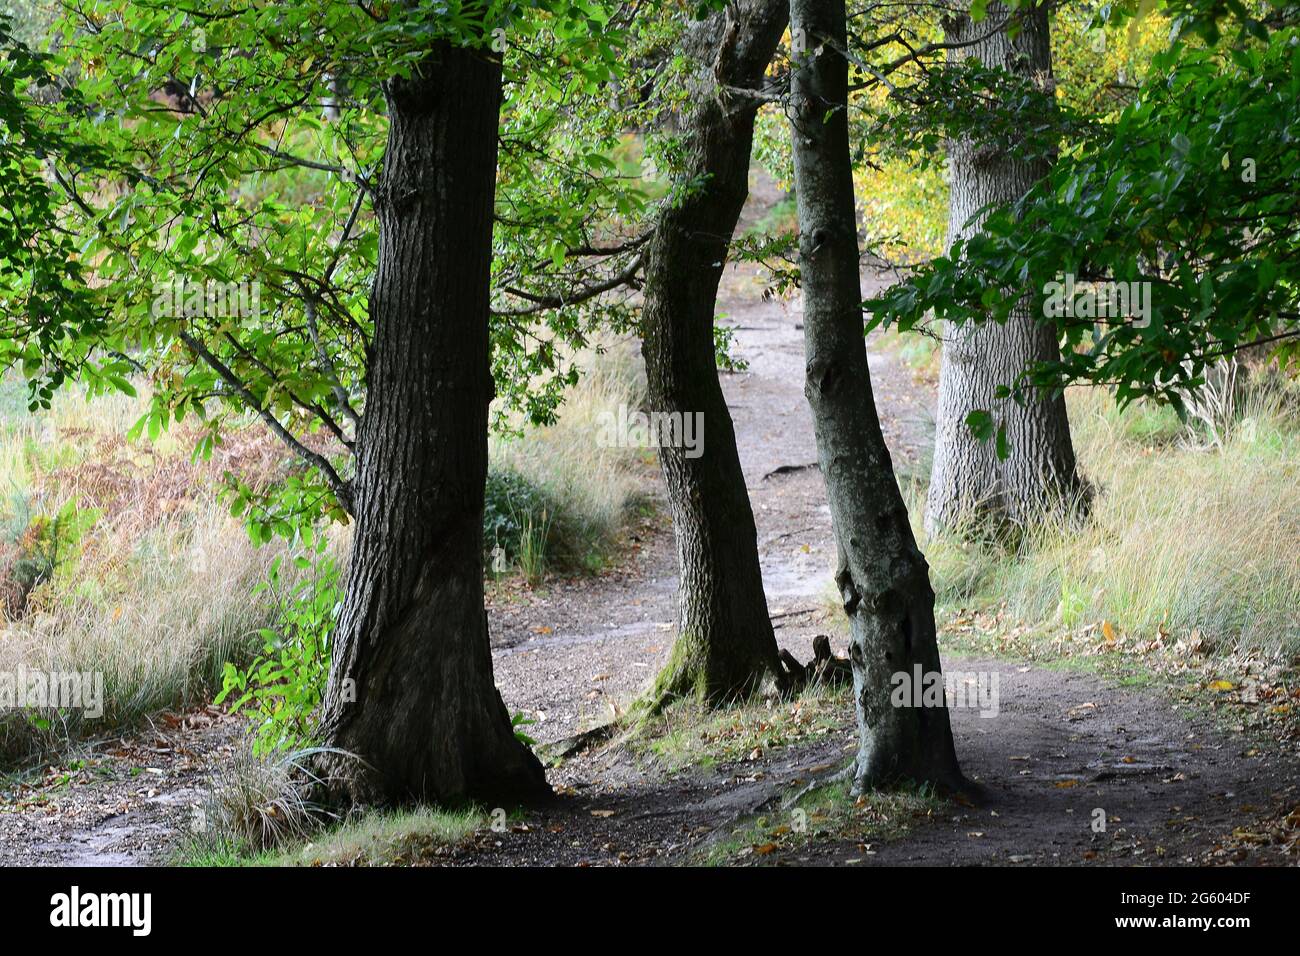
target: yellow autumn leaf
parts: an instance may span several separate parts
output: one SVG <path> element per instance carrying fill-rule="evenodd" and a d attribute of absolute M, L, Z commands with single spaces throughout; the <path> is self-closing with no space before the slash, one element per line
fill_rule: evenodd
<path fill-rule="evenodd" d="M 1107 620 L 1103 620 L 1102 625 L 1102 632 L 1105 639 L 1108 643 L 1114 643 L 1117 638 L 1115 630 L 1111 623 Z"/>
<path fill-rule="evenodd" d="M 1208 689 L 1218 692 L 1231 691 L 1235 686 L 1232 682 L 1221 679 L 1212 682 L 1208 685 Z"/>

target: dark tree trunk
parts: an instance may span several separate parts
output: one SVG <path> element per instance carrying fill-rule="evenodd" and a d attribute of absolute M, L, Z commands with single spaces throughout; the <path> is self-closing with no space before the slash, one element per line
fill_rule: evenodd
<path fill-rule="evenodd" d="M 369 368 L 367 401 L 357 456 L 355 532 L 344 606 L 338 625 L 323 712 L 324 742 L 364 760 L 328 759 L 338 795 L 359 802 L 517 801 L 549 795 L 540 763 L 513 735 L 509 715 L 494 684 L 483 595 L 482 515 L 487 464 L 488 407 L 494 388 L 489 368 L 489 273 L 501 80 L 500 64 L 486 54 L 439 43 L 414 77 L 386 84 L 390 126 L 377 207 L 381 240 L 370 306 L 375 329 Z"/>
<path fill-rule="evenodd" d="M 836 584 L 850 624 L 850 650 L 859 738 L 854 774 L 854 792 L 903 780 L 954 787 L 962 785 L 946 707 L 891 706 L 891 676 L 919 665 L 926 674 L 938 675 L 940 668 L 928 567 L 915 541 L 874 405 L 865 342 L 860 287 L 859 252 L 846 111 L 847 90 L 845 0 L 791 0 L 791 25 L 796 45 L 807 49 L 797 57 L 792 86 L 792 127 L 805 329 L 806 394 L 813 411 L 819 462 L 826 484 L 838 550 Z"/>
<path fill-rule="evenodd" d="M 732 4 L 691 31 L 687 49 L 696 67 L 693 89 L 695 104 L 682 129 L 687 154 L 682 183 L 704 181 L 662 212 L 646 252 L 643 327 L 650 407 L 656 411 L 702 416 L 703 454 L 691 458 L 683 448 L 661 446 L 659 455 L 673 514 L 680 573 L 679 633 L 670 661 L 656 683 L 652 697 L 656 707 L 685 695 L 713 703 L 744 696 L 765 684 L 785 684 L 765 599 L 757 550 L 755 524 L 738 455 L 733 426 L 718 379 L 713 335 L 715 300 L 731 238 L 746 198 L 756 103 L 725 88 L 757 89 L 789 19 L 785 0 L 746 0 Z"/>
<path fill-rule="evenodd" d="M 946 326 L 942 353 L 935 448 L 926 514 L 927 531 L 1029 523 L 1045 509 L 1078 502 L 1082 487 L 1077 473 L 1064 395 L 1035 394 L 1024 404 L 994 397 L 998 385 L 1013 385 L 1030 364 L 1060 358 L 1054 328 L 1032 314 L 1032 299 L 1026 290 L 1009 290 L 1008 295 L 1026 293 L 1005 324 Z M 992 203 L 1004 204 L 1016 201 L 1049 172 L 1048 159 L 1019 159 L 971 138 L 948 144 L 951 172 L 948 245 L 977 231 L 982 218 L 971 220 L 976 211 Z M 1022 10 L 1020 32 L 1011 39 L 1004 30 L 950 54 L 953 59 L 975 58 L 988 67 L 998 67 L 1044 84 L 1051 83 L 1050 33 L 1046 7 L 1040 6 Z M 994 2 L 980 23 L 963 14 L 945 21 L 945 40 L 964 43 L 983 36 L 1008 16 L 1006 7 Z M 999 460 L 994 442 L 978 440 L 965 421 L 975 409 L 989 410 L 1006 431 L 1010 456 Z"/>

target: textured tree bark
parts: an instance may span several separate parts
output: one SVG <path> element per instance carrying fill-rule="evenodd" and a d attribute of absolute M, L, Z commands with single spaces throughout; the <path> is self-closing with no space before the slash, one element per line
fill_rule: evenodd
<path fill-rule="evenodd" d="M 642 331 L 651 409 L 703 417 L 703 454 L 692 458 L 684 448 L 661 446 L 659 456 L 673 515 L 680 573 L 678 637 L 670 660 L 650 695 L 655 708 L 683 696 L 715 704 L 749 694 L 765 685 L 784 686 L 785 678 L 766 604 L 757 551 L 755 524 L 738 455 L 733 426 L 718 379 L 713 334 L 716 296 L 730 241 L 746 198 L 756 102 L 728 90 L 758 88 L 788 20 L 787 0 L 744 0 L 730 4 L 691 32 L 686 50 L 696 66 L 693 92 L 695 103 L 681 131 L 687 156 L 682 182 L 704 181 L 661 214 L 646 252 Z"/>
<path fill-rule="evenodd" d="M 791 0 L 791 26 L 796 46 L 807 49 L 797 60 L 792 85 L 792 129 L 805 327 L 806 395 L 812 407 L 821 471 L 825 479 L 838 549 L 836 584 L 850 624 L 850 649 L 859 740 L 853 774 L 855 792 L 903 780 L 953 787 L 962 786 L 946 706 L 892 706 L 892 676 L 920 666 L 925 674 L 939 675 L 940 668 L 928 567 L 915 542 L 874 405 L 864 337 L 858 241 L 846 112 L 847 90 L 845 0 Z"/>
<path fill-rule="evenodd" d="M 378 262 L 370 305 L 374 326 L 366 405 L 357 454 L 355 531 L 346 595 L 335 638 L 330 678 L 323 705 L 323 742 L 361 759 L 323 758 L 336 798 L 366 803 L 530 800 L 549 795 L 541 764 L 514 736 L 509 715 L 494 684 L 483 595 L 482 516 L 487 465 L 488 408 L 494 389 L 489 367 L 489 273 L 501 80 L 501 66 L 485 53 L 438 43 L 412 79 L 386 83 L 390 128 L 376 207 L 380 222 Z"/>
<path fill-rule="evenodd" d="M 1015 384 L 1020 374 L 1032 363 L 1060 358 L 1053 328 L 1032 315 L 1032 300 L 1027 291 L 1005 324 L 945 326 L 941 363 L 936 439 L 925 521 L 927 531 L 962 529 L 980 532 L 997 525 L 1030 523 L 1046 509 L 1083 502 L 1084 488 L 1077 473 L 1064 395 L 1036 393 L 1024 404 L 994 397 L 997 386 Z M 1048 173 L 1048 160 L 1019 159 L 968 138 L 949 142 L 950 188 L 948 245 L 977 231 L 982 218 L 971 219 L 978 210 L 992 203 L 1014 203 Z M 1036 6 L 1022 11 L 1022 30 L 1012 39 L 1004 30 L 950 54 L 950 59 L 977 58 L 982 64 L 1033 78 L 1039 84 L 1051 84 L 1050 33 L 1046 6 Z M 1004 5 L 992 3 L 983 21 L 976 23 L 963 13 L 944 22 L 947 42 L 967 42 L 982 37 L 1009 15 Z M 976 409 L 988 410 L 1006 430 L 1010 456 L 999 460 L 995 443 L 976 439 L 965 419 Z"/>

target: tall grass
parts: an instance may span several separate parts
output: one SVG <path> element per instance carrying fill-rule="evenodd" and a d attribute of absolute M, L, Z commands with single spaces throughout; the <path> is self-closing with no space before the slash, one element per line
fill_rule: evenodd
<path fill-rule="evenodd" d="M 72 503 L 87 516 L 87 528 L 6 618 L 0 614 L 0 673 L 71 671 L 103 675 L 104 714 L 92 719 L 77 712 L 21 709 L 0 710 L 0 758 L 21 761 L 80 737 L 93 737 L 157 711 L 201 701 L 220 681 L 221 664 L 226 660 L 243 661 L 258 646 L 257 629 L 270 623 L 270 602 L 251 595 L 280 546 L 257 549 L 217 497 L 213 474 L 220 463 L 194 463 L 184 434 L 165 435 L 156 443 L 128 444 L 121 437 L 142 411 L 144 400 L 115 396 L 88 401 L 70 390 L 43 416 L 10 409 L 0 423 L 0 511 L 7 531 L 0 552 L 21 549 L 21 528 Z"/>
<path fill-rule="evenodd" d="M 1143 638 L 1200 631 L 1207 644 L 1223 652 L 1244 651 L 1274 656 L 1300 654 L 1300 404 L 1295 386 L 1259 388 L 1248 394 L 1222 447 L 1207 449 L 1185 439 L 1184 427 L 1169 409 L 1131 408 L 1121 414 L 1104 391 L 1079 389 L 1069 395 L 1070 416 L 1080 468 L 1098 486 L 1090 515 L 1082 524 L 1049 518 L 1029 530 L 1013 551 L 994 544 L 964 542 L 954 534 L 927 541 L 925 547 L 942 604 L 972 606 L 1004 602 L 1011 617 L 1029 623 L 1053 623 L 1067 628 L 1109 621 L 1112 627 Z M 919 526 L 923 497 L 915 489 L 913 513 Z"/>
<path fill-rule="evenodd" d="M 520 506 L 525 510 L 511 526 L 519 540 L 503 543 L 510 554 L 529 566 L 525 570 L 535 577 L 544 564 L 578 567 L 597 565 L 615 543 L 618 532 L 641 496 L 645 462 L 653 460 L 648 451 L 600 445 L 602 414 L 616 414 L 620 406 L 638 410 L 645 402 L 644 372 L 639 355 L 629 340 L 611 340 L 579 359 L 586 371 L 579 383 L 567 392 L 555 425 L 524 428 L 519 436 L 494 436 L 490 444 L 490 469 L 515 476 L 532 492 Z M 499 507 L 512 508 L 509 500 Z"/>
<path fill-rule="evenodd" d="M 105 714 L 92 720 L 71 712 L 0 709 L 0 760 L 23 761 L 85 737 L 95 737 L 161 710 L 201 702 L 220 688 L 223 663 L 246 664 L 262 645 L 258 630 L 272 625 L 276 611 L 270 594 L 254 594 L 273 559 L 287 548 L 281 541 L 257 549 L 217 495 L 220 473 L 228 467 L 255 484 L 283 472 L 288 453 L 258 426 L 235 429 L 212 462 L 191 461 L 194 436 L 177 427 L 154 441 L 126 442 L 123 436 L 144 411 L 147 399 L 114 395 L 88 401 L 74 390 L 64 391 L 47 413 L 28 414 L 22 383 L 0 379 L 0 597 L 14 600 L 0 603 L 0 674 L 71 672 L 102 674 Z M 514 478 L 488 486 L 505 489 L 501 508 L 513 510 L 509 554 L 532 583 L 550 567 L 599 565 L 637 498 L 647 452 L 599 446 L 599 416 L 623 404 L 639 408 L 645 397 L 639 357 L 629 342 L 613 342 L 583 359 L 589 373 L 569 392 L 556 424 L 491 441 L 491 468 Z M 30 538 L 71 501 L 89 527 L 21 586 L 5 588 L 16 566 L 32 567 Z M 336 554 L 347 545 L 346 528 L 330 535 Z"/>

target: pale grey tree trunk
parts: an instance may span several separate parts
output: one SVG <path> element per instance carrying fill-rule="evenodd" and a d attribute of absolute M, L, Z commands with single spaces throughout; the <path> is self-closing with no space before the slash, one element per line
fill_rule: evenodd
<path fill-rule="evenodd" d="M 937 678 L 940 668 L 928 567 L 916 543 L 876 413 L 865 346 L 859 271 L 859 251 L 846 112 L 847 92 L 845 0 L 791 0 L 791 27 L 797 56 L 790 105 L 800 240 L 800 264 L 804 306 L 806 369 L 805 392 L 813 412 L 820 468 L 826 483 L 838 551 L 837 588 L 850 625 L 850 650 L 859 741 L 853 775 L 855 792 L 901 780 L 955 787 L 962 785 L 946 707 L 894 706 L 891 697 L 894 674 L 912 674 L 915 665 Z"/>
<path fill-rule="evenodd" d="M 1014 385 L 1029 364 L 1060 358 L 1053 326 L 1032 315 L 1029 290 L 1007 290 L 1008 295 L 1024 294 L 1006 324 L 944 326 L 935 445 L 925 520 L 927 532 L 960 529 L 975 531 L 987 519 L 996 525 L 1029 523 L 1046 509 L 1079 502 L 1082 490 L 1076 467 L 1064 395 L 1036 393 L 1024 404 L 994 396 L 998 385 Z M 983 206 L 1016 202 L 1049 171 L 1047 159 L 1019 159 L 976 139 L 964 138 L 949 143 L 950 189 L 948 245 L 978 230 L 982 218 L 972 218 Z M 975 58 L 985 64 L 1051 84 L 1050 33 L 1045 7 L 1023 10 L 1021 30 L 1013 39 L 1002 29 L 972 45 L 949 52 L 950 59 Z M 994 2 L 983 20 L 975 22 L 963 14 L 944 21 L 947 42 L 966 42 L 983 37 L 1008 18 L 1006 7 Z M 978 440 L 965 420 L 976 409 L 988 410 L 1006 433 L 1010 456 L 1000 461 L 995 442 Z"/>

